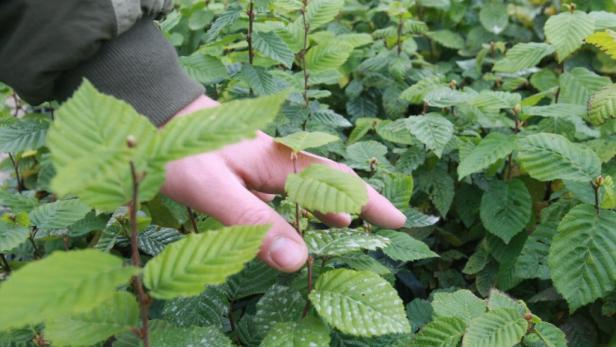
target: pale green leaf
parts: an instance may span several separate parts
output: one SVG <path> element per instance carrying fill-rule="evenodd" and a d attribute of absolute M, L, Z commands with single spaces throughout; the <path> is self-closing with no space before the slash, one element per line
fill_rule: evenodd
<path fill-rule="evenodd" d="M 412 144 L 416 144 L 417 140 L 414 139 L 409 130 L 406 124 L 407 120 L 403 118 L 394 121 L 384 120 L 379 123 L 376 127 L 377 134 L 387 141 L 394 143 L 411 145 Z"/>
<path fill-rule="evenodd" d="M 519 43 L 508 50 L 504 58 L 496 62 L 493 69 L 498 72 L 514 73 L 515 72 L 533 67 L 540 63 L 543 58 L 553 53 L 554 53 L 554 46 L 544 43 L 527 42 L 529 43 Z"/>
<path fill-rule="evenodd" d="M 263 55 L 285 65 L 287 68 L 291 68 L 294 58 L 294 54 L 285 42 L 273 31 L 268 32 L 258 31 L 252 32 L 254 48 Z"/>
<path fill-rule="evenodd" d="M 430 31 L 426 33 L 427 36 L 439 44 L 447 48 L 459 50 L 464 48 L 465 44 L 464 38 L 458 33 L 447 29 L 435 31 Z"/>
<path fill-rule="evenodd" d="M 544 29 L 546 40 L 554 46 L 556 50 L 558 61 L 561 62 L 580 47 L 581 47 L 586 37 L 593 33 L 594 29 L 594 20 L 586 13 L 579 10 L 574 12 L 565 12 L 549 17 L 545 24 Z"/>
<path fill-rule="evenodd" d="M 463 345 L 477 347 L 513 346 L 520 342 L 523 336 L 525 335 L 528 328 L 528 323 L 520 313 L 515 310 L 509 309 L 497 309 L 483 314 L 470 322 L 463 339 Z"/>
<path fill-rule="evenodd" d="M 45 321 L 88 311 L 96 307 L 112 296 L 118 286 L 126 284 L 131 277 L 139 272 L 137 268 L 123 266 L 123 259 L 90 249 L 67 252 L 56 252 L 44 259 L 29 263 L 12 274 L 0 287 L 0 305 L 4 308 L 0 312 L 0 330 L 35 324 Z"/>
<path fill-rule="evenodd" d="M 519 314 L 524 315 L 528 311 L 523 301 L 514 299 L 505 293 L 498 290 L 494 288 L 492 288 L 489 295 L 488 302 L 488 310 L 494 310 L 504 308 L 516 310 Z"/>
<path fill-rule="evenodd" d="M 540 133 L 527 136 L 518 141 L 518 157 L 523 167 L 531 177 L 541 181 L 548 181 L 558 179 L 576 181 L 584 181 L 589 182 L 601 174 L 601 162 L 595 153 L 591 150 L 578 144 L 572 143 L 561 135 L 545 133 Z"/>
<path fill-rule="evenodd" d="M 441 157 L 446 145 L 451 139 L 453 135 L 453 124 L 443 116 L 435 113 L 429 113 L 422 116 L 412 116 L 408 118 L 408 127 L 412 134 L 423 143 L 439 157 Z"/>
<path fill-rule="evenodd" d="M 592 205 L 583 204 L 575 207 L 567 213 L 558 226 L 558 231 L 551 244 L 548 261 L 552 280 L 557 290 L 568 302 L 571 312 L 586 304 L 590 303 L 614 290 L 616 274 L 616 259 L 613 254 L 616 244 L 616 235 L 613 231 L 616 224 L 616 212 L 608 210 L 600 210 L 598 213 Z"/>
<path fill-rule="evenodd" d="M 416 239 L 405 233 L 392 230 L 381 230 L 377 234 L 388 238 L 390 241 L 389 245 L 384 248 L 383 251 L 387 256 L 395 260 L 406 262 L 429 258 L 438 257 L 438 255 L 429 249 L 429 247 L 423 242 Z"/>
<path fill-rule="evenodd" d="M 180 57 L 180 62 L 190 77 L 204 84 L 213 84 L 229 78 L 229 75 L 225 66 L 217 57 L 202 54 L 198 52 L 188 56 Z"/>
<path fill-rule="evenodd" d="M 594 33 L 586 38 L 586 42 L 592 44 L 596 46 L 608 55 L 614 59 L 616 59 L 616 32 L 608 29 L 604 31 Z"/>
<path fill-rule="evenodd" d="M 511 135 L 496 132 L 492 132 L 482 139 L 478 145 L 474 147 L 472 151 L 462 159 L 457 169 L 458 175 L 458 179 L 460 180 L 472 173 L 479 172 L 486 169 L 499 160 L 504 158 L 512 152 L 515 148 L 515 137 Z"/>
<path fill-rule="evenodd" d="M 338 14 L 344 4 L 344 0 L 310 0 L 308 4 L 306 11 L 306 22 L 308 23 L 310 30 L 316 29 L 322 25 L 326 24 L 333 20 Z"/>
<path fill-rule="evenodd" d="M 400 209 L 408 207 L 413 192 L 414 182 L 412 176 L 399 173 L 393 173 L 389 174 L 385 174 L 383 178 L 383 188 L 381 193 L 395 206 Z"/>
<path fill-rule="evenodd" d="M 305 232 L 304 239 L 309 249 L 310 253 L 319 256 L 334 256 L 352 252 L 363 249 L 372 250 L 386 247 L 390 242 L 388 238 L 370 233 L 349 229 L 331 229 L 327 230 L 309 230 Z"/>
<path fill-rule="evenodd" d="M 435 293 L 432 301 L 433 315 L 435 318 L 448 317 L 454 317 L 462 319 L 464 322 L 468 322 L 481 315 L 486 311 L 487 306 L 485 301 L 478 298 L 470 290 L 462 289 L 451 293 L 443 292 Z"/>
<path fill-rule="evenodd" d="M 580 104 L 585 106 L 592 94 L 604 87 L 611 84 L 611 79 L 605 76 L 600 76 L 593 72 L 583 67 L 577 67 L 560 75 L 559 80 L 559 85 L 560 89 L 558 103 Z"/>
<path fill-rule="evenodd" d="M 296 153 L 307 149 L 319 147 L 340 140 L 337 136 L 322 132 L 311 132 L 301 131 L 286 136 L 281 138 L 275 138 L 274 141 L 282 144 L 292 149 Z"/>
<path fill-rule="evenodd" d="M 225 28 L 231 27 L 241 16 L 241 11 L 236 8 L 234 8 L 226 11 L 219 15 L 206 33 L 205 36 L 205 41 L 210 42 L 217 38 L 222 30 Z"/>
<path fill-rule="evenodd" d="M 465 321 L 459 318 L 453 317 L 440 317 L 427 324 L 416 336 L 411 342 L 411 347 L 457 347 L 464 333 L 466 326 Z"/>
<path fill-rule="evenodd" d="M 535 324 L 534 329 L 535 333 L 541 338 L 547 347 L 566 347 L 568 346 L 566 337 L 564 332 L 557 327 L 550 323 L 542 321 Z"/>
<path fill-rule="evenodd" d="M 593 125 L 598 126 L 603 124 L 610 119 L 616 118 L 616 84 L 611 84 L 594 93 L 591 97 L 588 104 L 588 113 L 587 118 Z"/>
<path fill-rule="evenodd" d="M 376 336 L 394 333 L 410 333 L 410 326 L 405 313 L 402 301 L 398 296 L 394 288 L 386 281 L 374 273 L 343 269 L 337 269 L 325 273 L 319 277 L 313 290 L 309 296 L 310 300 L 321 317 L 328 323 L 342 332 L 358 336 Z"/>
<path fill-rule="evenodd" d="M 445 86 L 443 82 L 443 77 L 438 75 L 434 75 L 420 80 L 402 92 L 399 97 L 402 99 L 406 100 L 412 104 L 422 104 L 425 96 L 427 94 L 433 90 Z"/>
<path fill-rule="evenodd" d="M 60 200 L 52 203 L 40 205 L 32 210 L 29 215 L 32 224 L 43 230 L 56 229 L 65 228 L 82 219 L 90 210 L 90 208 L 77 199 L 73 199 L 69 200 Z"/>
<path fill-rule="evenodd" d="M 306 64 L 306 68 L 311 74 L 337 69 L 348 59 L 350 54 L 354 47 L 343 42 L 326 42 L 311 48 L 307 53 L 305 58 Z"/>
<path fill-rule="evenodd" d="M 386 156 L 388 150 L 386 146 L 379 142 L 370 140 L 371 141 L 363 141 L 354 143 L 346 148 L 345 158 L 347 159 L 347 164 L 352 168 L 368 171 L 372 171 L 379 167 L 391 168 L 391 165 L 387 159 Z"/>
<path fill-rule="evenodd" d="M 61 317 L 45 322 L 45 338 L 51 341 L 54 346 L 90 346 L 105 340 L 111 336 L 128 330 L 139 325 L 139 307 L 135 297 L 127 292 L 116 292 L 112 296 L 90 311 L 73 315 Z"/>
<path fill-rule="evenodd" d="M 0 152 L 13 152 L 11 153 L 22 152 L 28 150 L 34 150 L 44 145 L 46 132 L 49 126 L 49 122 L 46 118 L 40 117 L 31 117 L 22 118 L 4 126 L 0 127 Z"/>
<path fill-rule="evenodd" d="M 269 230 L 269 226 L 236 226 L 198 234 L 193 234 L 166 247 L 164 251 L 147 263 L 144 269 L 144 283 L 150 290 L 150 295 L 162 299 L 171 299 L 176 297 L 197 295 L 203 291 L 206 285 L 222 284 L 227 277 L 240 271 L 246 262 L 252 259 L 258 252 L 265 233 Z"/>
<path fill-rule="evenodd" d="M 483 4 L 479 13 L 479 18 L 482 25 L 486 30 L 493 33 L 498 35 L 507 27 L 508 23 L 508 14 L 507 5 L 499 0 L 493 0 Z"/>
<path fill-rule="evenodd" d="M 289 199 L 310 210 L 326 213 L 335 212 L 340 212 L 359 213 L 362 207 L 367 201 L 368 198 L 365 183 L 359 178 L 351 174 L 336 170 L 320 164 L 314 164 L 309 167 L 298 174 L 288 175 L 285 187 Z"/>
<path fill-rule="evenodd" d="M 12 223 L 8 223 L 0 220 L 0 252 L 7 252 L 13 249 L 21 244 L 26 241 L 29 235 L 29 229 Z"/>
<path fill-rule="evenodd" d="M 485 228 L 491 233 L 507 243 L 517 234 L 523 230 L 530 220 L 532 209 L 532 198 L 526 187 L 522 181 L 516 179 L 507 182 L 501 181 L 494 181 L 490 186 L 488 191 L 483 194 L 480 207 L 480 217 Z"/>
<path fill-rule="evenodd" d="M 323 324 L 318 318 L 309 315 L 300 322 L 282 322 L 274 325 L 260 345 L 260 347 L 326 347 L 330 346 L 330 333 L 328 327 Z"/>
<path fill-rule="evenodd" d="M 351 268 L 355 270 L 364 271 L 368 271 L 382 275 L 392 273 L 389 269 L 371 256 L 362 252 L 356 252 L 352 253 L 348 253 L 341 256 L 336 257 L 334 261 L 342 263 L 347 265 Z"/>

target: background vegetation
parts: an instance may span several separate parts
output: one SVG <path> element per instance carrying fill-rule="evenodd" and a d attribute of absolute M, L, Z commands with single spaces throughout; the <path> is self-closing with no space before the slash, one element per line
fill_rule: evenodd
<path fill-rule="evenodd" d="M 616 344 L 616 189 L 616 88 L 611 79 L 616 70 L 616 3 L 606 0 L 567 3 L 554 0 L 435 0 L 397 1 L 309 0 L 200 1 L 180 0 L 172 13 L 159 25 L 176 48 L 188 73 L 207 87 L 207 94 L 226 105 L 186 117 L 158 131 L 127 105 L 97 92 L 87 81 L 70 102 L 32 107 L 21 102 L 8 87 L 0 87 L 0 150 L 9 154 L 0 167 L 8 176 L 0 191 L 0 346 L 64 345 L 163 346 L 458 346 L 599 346 Z M 306 267 L 296 274 L 282 274 L 253 259 L 267 226 L 227 228 L 158 194 L 165 162 L 251 137 L 261 127 L 294 151 L 308 150 L 347 164 L 407 214 L 407 223 L 401 231 L 379 229 L 356 218 L 350 229 L 328 229 L 303 210 L 358 212 L 366 197 L 364 186 L 351 176 L 315 166 L 289 177 L 285 195 L 272 203 L 302 233 L 312 253 Z M 109 118 L 106 129 L 87 125 L 102 117 Z M 134 127 L 122 128 L 129 117 Z"/>

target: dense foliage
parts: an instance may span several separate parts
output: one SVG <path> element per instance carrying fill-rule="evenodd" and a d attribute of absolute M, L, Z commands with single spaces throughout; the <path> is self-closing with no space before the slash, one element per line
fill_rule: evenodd
<path fill-rule="evenodd" d="M 9 154 L 0 167 L 8 175 L 0 191 L 0 346 L 140 346 L 459 346 L 590 346 L 615 344 L 616 319 L 616 86 L 610 77 L 616 73 L 616 3 L 608 0 L 562 3 L 557 0 L 432 0 L 380 1 L 358 0 L 261 0 L 234 2 L 182 0 L 160 26 L 176 48 L 188 73 L 207 87 L 207 93 L 224 105 L 177 119 L 159 131 L 124 102 L 101 94 L 86 81 L 72 99 L 61 105 L 27 106 L 6 87 L 0 90 L 6 102 L 0 109 L 0 150 Z M 402 231 L 382 230 L 357 218 L 349 229 L 327 229 L 307 211 L 358 213 L 367 200 L 366 189 L 358 178 L 316 164 L 287 178 L 285 195 L 272 203 L 302 234 L 310 250 L 310 260 L 298 274 L 282 274 L 253 259 L 268 226 L 223 227 L 216 220 L 183 207 L 159 193 L 166 162 L 252 137 L 262 128 L 295 153 L 305 149 L 345 163 L 406 213 L 408 220 Z"/>

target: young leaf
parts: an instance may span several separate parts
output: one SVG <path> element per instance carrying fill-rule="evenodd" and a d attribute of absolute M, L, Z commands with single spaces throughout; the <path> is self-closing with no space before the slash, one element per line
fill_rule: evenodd
<path fill-rule="evenodd" d="M 117 287 L 127 283 L 130 277 L 140 272 L 136 268 L 124 266 L 121 258 L 90 249 L 67 252 L 56 252 L 44 259 L 30 263 L 26 265 L 11 275 L 0 287 L 0 304 L 3 308 L 0 312 L 0 330 L 4 330 L 34 324 L 88 311 L 98 306 L 113 295 Z"/>
<path fill-rule="evenodd" d="M 548 322 L 542 322 L 535 323 L 534 327 L 535 333 L 545 342 L 546 346 L 553 347 L 564 347 L 568 346 L 566 337 L 564 332 L 559 329 L 559 328 Z"/>
<path fill-rule="evenodd" d="M 586 105 L 592 94 L 604 87 L 611 84 L 611 80 L 605 76 L 600 76 L 593 72 L 583 67 L 577 67 L 560 75 L 559 82 L 560 91 L 559 94 L 559 103 L 579 104 Z"/>
<path fill-rule="evenodd" d="M 586 38 L 586 42 L 594 45 L 600 49 L 614 59 L 616 59 L 616 32 L 608 29 L 604 31 L 594 33 Z"/>
<path fill-rule="evenodd" d="M 52 203 L 40 205 L 32 210 L 29 215 L 32 224 L 42 230 L 57 229 L 65 228 L 82 219 L 90 210 L 90 208 L 77 199 L 73 199 L 69 200 L 60 200 Z"/>
<path fill-rule="evenodd" d="M 603 124 L 610 119 L 616 118 L 616 84 L 612 84 L 603 88 L 592 95 L 588 103 L 588 109 L 587 120 L 594 125 L 598 126 Z"/>
<path fill-rule="evenodd" d="M 581 47 L 586 37 L 593 33 L 594 29 L 594 20 L 587 14 L 579 10 L 574 12 L 565 12 L 549 17 L 544 26 L 544 30 L 547 41 L 555 47 L 557 54 L 558 61 L 561 62 L 580 47 Z"/>
<path fill-rule="evenodd" d="M 308 316 L 300 322 L 281 322 L 274 325 L 260 345 L 260 347 L 305 347 L 330 346 L 330 333 L 328 328 L 316 317 L 312 316 Z"/>
<path fill-rule="evenodd" d="M 406 262 L 429 258 L 438 257 L 438 255 L 429 249 L 429 247 L 424 243 L 416 239 L 405 233 L 392 230 L 381 230 L 377 234 L 388 238 L 390 241 L 389 245 L 384 248 L 383 251 L 387 256 L 395 260 Z"/>
<path fill-rule="evenodd" d="M 401 301 L 393 287 L 379 276 L 370 272 L 363 272 L 344 269 L 336 269 L 321 275 L 317 281 L 314 289 L 308 297 L 321 317 L 328 323 L 345 333 L 360 336 L 376 336 L 395 333 L 410 333 L 410 327 Z"/>
<path fill-rule="evenodd" d="M 470 290 L 462 289 L 451 293 L 441 292 L 435 293 L 432 303 L 433 310 L 433 315 L 435 318 L 448 317 L 455 317 L 461 319 L 465 322 L 468 322 L 483 314 L 486 310 L 486 305 L 485 301 L 478 298 Z"/>
<path fill-rule="evenodd" d="M 513 73 L 525 69 L 533 67 L 540 63 L 543 58 L 551 54 L 555 51 L 553 46 L 545 43 L 538 43 L 530 42 L 528 43 L 519 43 L 517 44 L 507 51 L 506 56 L 502 59 L 496 62 L 493 69 L 497 72 Z"/>
<path fill-rule="evenodd" d="M 425 326 L 422 329 L 411 342 L 410 347 L 457 347 L 464 333 L 466 326 L 465 321 L 459 318 L 453 317 L 441 317 L 432 321 Z"/>
<path fill-rule="evenodd" d="M 294 54 L 285 42 L 273 31 L 268 32 L 256 31 L 253 34 L 253 43 L 255 49 L 265 56 L 285 65 L 287 68 L 291 68 L 294 58 Z"/>
<path fill-rule="evenodd" d="M 296 153 L 310 148 L 314 148 L 322 146 L 339 140 L 337 136 L 322 132 L 311 132 L 301 131 L 286 136 L 281 138 L 275 138 L 274 141 L 282 144 L 292 149 Z"/>
<path fill-rule="evenodd" d="M 446 145 L 451 139 L 453 135 L 453 124 L 441 115 L 434 113 L 430 113 L 422 116 L 412 116 L 408 118 L 408 126 L 411 133 L 431 150 L 440 158 Z"/>
<path fill-rule="evenodd" d="M 229 74 L 224 64 L 217 58 L 209 55 L 205 55 L 198 52 L 188 56 L 184 56 L 179 58 L 182 65 L 190 77 L 204 84 L 212 84 L 229 78 Z"/>
<path fill-rule="evenodd" d="M 29 229 L 18 225 L 14 223 L 8 223 L 0 220 L 0 252 L 6 252 L 10 251 L 21 244 L 26 241 L 30 233 Z"/>
<path fill-rule="evenodd" d="M 374 250 L 380 248 L 386 247 L 390 242 L 388 238 L 360 231 L 348 229 L 330 229 L 328 230 L 309 230 L 305 232 L 304 239 L 309 249 L 310 253 L 319 256 L 334 256 L 352 252 L 363 249 Z"/>
<path fill-rule="evenodd" d="M 483 314 L 470 322 L 465 334 L 462 342 L 464 346 L 482 347 L 505 346 L 514 346 L 519 342 L 525 334 L 528 328 L 528 323 L 520 313 L 515 310 L 509 309 L 497 309 Z"/>
<path fill-rule="evenodd" d="M 522 181 L 516 179 L 508 182 L 495 181 L 491 184 L 488 191 L 484 193 L 481 200 L 480 213 L 480 217 L 486 229 L 491 233 L 497 236 L 506 243 L 507 243 L 526 226 L 530 220 L 532 209 L 532 201 L 530 193 Z"/>
<path fill-rule="evenodd" d="M 30 117 L 20 119 L 5 126 L 0 127 L 0 152 L 12 153 L 21 152 L 28 150 L 33 150 L 37 149 L 45 144 L 45 136 L 50 123 L 45 117 Z"/>
<path fill-rule="evenodd" d="M 616 236 L 612 230 L 616 224 L 616 212 L 608 210 L 601 210 L 597 212 L 592 205 L 583 204 L 575 207 L 568 212 L 558 226 L 558 232 L 552 242 L 549 254 L 548 262 L 553 283 L 557 290 L 567 300 L 571 312 L 588 303 L 611 292 L 615 288 L 616 268 L 616 259 L 613 255 L 613 250 L 616 245 Z"/>
<path fill-rule="evenodd" d="M 439 44 L 447 48 L 459 50 L 464 48 L 465 44 L 465 40 L 460 34 L 447 29 L 435 31 L 430 31 L 426 33 L 427 36 Z"/>
<path fill-rule="evenodd" d="M 246 262 L 252 259 L 258 252 L 265 233 L 269 230 L 269 226 L 234 226 L 215 231 L 210 231 L 200 234 L 193 234 L 166 247 L 164 251 L 147 263 L 144 269 L 144 283 L 153 297 L 163 299 L 170 299 L 182 296 L 192 296 L 200 294 L 206 285 L 222 284 L 227 277 L 240 271 Z"/>
<path fill-rule="evenodd" d="M 62 346 L 89 346 L 105 340 L 111 336 L 129 330 L 133 327 L 137 327 L 139 323 L 139 308 L 136 298 L 127 292 L 115 292 L 111 297 L 106 300 L 92 310 L 83 313 L 61 317 L 45 322 L 45 338 L 51 341 L 53 345 Z"/>
<path fill-rule="evenodd" d="M 383 178 L 383 187 L 382 194 L 395 206 L 400 209 L 408 208 L 412 194 L 414 185 L 413 176 L 397 173 L 392 173 L 390 174 L 386 174 Z"/>
<path fill-rule="evenodd" d="M 311 48 L 306 55 L 305 59 L 306 61 L 306 69 L 313 74 L 330 70 L 338 69 L 348 59 L 350 54 L 354 47 L 343 42 L 325 42 Z"/>
<path fill-rule="evenodd" d="M 306 11 L 306 21 L 309 25 L 310 30 L 316 29 L 322 25 L 326 24 L 333 20 L 338 14 L 340 10 L 344 5 L 344 0 L 310 0 L 308 4 Z"/>
<path fill-rule="evenodd" d="M 324 165 L 314 164 L 309 167 L 298 174 L 288 175 L 285 187 L 289 199 L 308 209 L 324 213 L 339 212 L 359 213 L 362 206 L 366 203 L 368 198 L 365 183 L 359 178 L 351 174 L 332 169 Z"/>
<path fill-rule="evenodd" d="M 515 136 L 496 132 L 491 132 L 467 155 L 463 158 L 457 168 L 458 178 L 460 180 L 472 173 L 479 172 L 487 168 L 494 163 L 510 154 L 515 148 Z"/>
<path fill-rule="evenodd" d="M 531 177 L 541 181 L 548 181 L 557 179 L 589 182 L 601 174 L 601 163 L 598 157 L 592 150 L 577 144 L 572 143 L 561 135 L 545 133 L 540 133 L 521 138 L 518 142 L 518 157 L 523 167 Z"/>

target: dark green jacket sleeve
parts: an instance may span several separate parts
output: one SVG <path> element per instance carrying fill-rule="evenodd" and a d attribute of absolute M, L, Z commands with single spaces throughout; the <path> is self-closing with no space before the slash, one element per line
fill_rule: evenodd
<path fill-rule="evenodd" d="M 51 100 L 63 100 L 69 97 L 78 86 L 83 78 L 89 79 L 99 90 L 127 101 L 156 124 L 161 124 L 203 92 L 203 87 L 189 78 L 180 66 L 175 50 L 166 40 L 153 21 L 173 8 L 170 0 L 0 0 L 0 80 L 10 86 L 25 100 L 34 105 Z"/>

